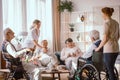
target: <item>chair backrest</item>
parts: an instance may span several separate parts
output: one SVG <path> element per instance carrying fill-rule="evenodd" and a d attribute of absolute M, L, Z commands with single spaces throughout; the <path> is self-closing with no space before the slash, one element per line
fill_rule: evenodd
<path fill-rule="evenodd" d="M 96 46 L 97 47 L 100 45 L 101 41 L 102 40 L 99 40 L 95 43 L 94 43 Z M 103 52 L 103 46 L 99 51 L 99 52 Z"/>
<path fill-rule="evenodd" d="M 97 52 L 93 51 L 92 60 L 94 66 L 100 71 L 102 70 L 104 65 L 103 62 L 103 47 Z M 97 47 L 100 45 L 101 41 L 102 40 L 99 40 L 95 43 L 94 43 L 96 46 Z"/>

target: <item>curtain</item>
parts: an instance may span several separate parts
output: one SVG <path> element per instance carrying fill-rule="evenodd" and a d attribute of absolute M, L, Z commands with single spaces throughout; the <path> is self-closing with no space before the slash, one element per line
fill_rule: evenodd
<path fill-rule="evenodd" d="M 53 50 L 56 51 L 60 51 L 60 14 L 58 10 L 58 7 L 60 0 L 53 0 L 53 43 L 54 41 L 53 46 Z"/>
<path fill-rule="evenodd" d="M 53 40 L 53 36 L 52 21 L 52 0 L 2 0 L 3 12 L 3 29 L 7 28 L 5 27 L 10 27 L 15 33 L 16 35 L 23 31 L 25 31 L 29 32 L 31 26 L 33 21 L 36 19 L 40 20 L 42 24 L 41 23 L 40 34 L 39 42 L 44 39 L 48 40 L 49 46 L 51 49 L 51 51 L 53 51 L 52 44 Z"/>
<path fill-rule="evenodd" d="M 1 45 L 3 40 L 2 36 L 3 38 L 3 31 L 2 33 L 3 27 L 2 29 L 3 23 L 3 21 L 2 18 L 3 20 L 2 15 L 3 17 L 2 10 L 2 0 L 0 0 L 0 38 L 1 36 L 0 41 L 0 47 Z M 1 68 L 1 62 L 3 64 L 1 60 L 2 55 L 1 52 L 2 54 L 1 50 L 1 46 L 0 49 L 0 70 Z"/>
<path fill-rule="evenodd" d="M 41 22 L 40 33 L 39 44 L 42 40 L 46 39 L 48 42 L 48 47 L 50 47 L 52 53 L 53 51 L 52 43 L 53 39 L 52 36 L 53 38 L 52 23 L 52 0 L 40 0 L 42 1 L 38 0 L 27 0 L 27 29 L 29 32 L 29 29 L 31 26 L 34 19 L 39 19 Z"/>
<path fill-rule="evenodd" d="M 3 24 L 3 19 L 2 6 L 2 0 L 0 0 L 0 46 L 2 45 L 1 44 L 3 40 L 3 26 L 2 28 Z M 1 51 L 1 47 L 0 47 L 0 51 Z"/>
<path fill-rule="evenodd" d="M 3 7 L 2 5 L 3 9 L 3 29 L 7 28 L 5 27 L 10 27 L 16 34 L 20 31 L 22 31 L 22 23 L 23 25 L 22 20 L 23 20 L 22 13 L 22 9 L 21 11 L 22 7 L 21 9 L 22 5 L 22 0 L 2 0 L 2 3 Z"/>

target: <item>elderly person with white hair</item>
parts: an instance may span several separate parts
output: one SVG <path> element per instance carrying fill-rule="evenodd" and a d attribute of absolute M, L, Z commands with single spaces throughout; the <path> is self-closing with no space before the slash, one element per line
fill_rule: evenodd
<path fill-rule="evenodd" d="M 89 35 L 92 42 L 87 51 L 84 53 L 83 54 L 81 57 L 86 59 L 90 61 L 92 60 L 92 58 L 93 50 L 94 50 L 98 47 L 101 42 L 99 35 L 99 31 L 95 30 L 91 30 L 93 31 L 90 31 Z M 73 60 L 72 63 L 72 67 L 70 72 L 71 74 L 70 78 L 72 79 L 75 72 L 75 69 L 77 69 L 77 61 L 78 59 L 77 58 Z M 98 51 L 102 52 L 104 50 L 102 48 Z"/>
<path fill-rule="evenodd" d="M 91 30 L 93 31 L 90 31 L 89 35 L 92 42 L 88 49 L 82 56 L 82 57 L 87 59 L 90 60 L 92 59 L 93 50 L 94 50 L 98 47 L 101 42 L 100 38 L 99 31 L 95 30 Z M 103 51 L 101 47 L 100 52 L 102 52 Z"/>
<path fill-rule="evenodd" d="M 15 46 L 11 43 L 11 41 L 14 37 L 14 33 L 10 28 L 6 28 L 4 31 L 4 38 L 5 38 L 2 44 L 2 52 L 10 56 L 12 57 L 10 58 L 20 58 L 20 56 L 25 54 L 25 53 L 30 51 L 33 49 L 29 48 L 25 48 L 21 50 L 16 50 Z M 40 80 L 41 76 L 40 78 L 39 72 L 40 74 L 40 69 L 35 65 L 26 63 L 25 61 L 22 61 L 22 64 L 24 68 L 27 72 L 28 73 L 30 74 L 30 80 Z M 20 79 L 22 74 L 21 73 L 23 72 L 19 72 L 14 75 L 15 80 L 16 80 Z"/>

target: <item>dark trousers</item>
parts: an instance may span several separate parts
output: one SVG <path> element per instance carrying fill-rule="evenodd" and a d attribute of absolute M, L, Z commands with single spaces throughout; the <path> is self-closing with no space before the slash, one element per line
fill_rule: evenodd
<path fill-rule="evenodd" d="M 55 55 L 56 55 L 59 62 L 60 62 L 59 65 L 65 65 L 65 62 L 60 59 L 60 53 L 55 53 Z"/>
<path fill-rule="evenodd" d="M 104 60 L 105 66 L 107 69 L 108 74 L 109 76 L 109 80 L 117 80 L 117 79 L 114 72 L 114 66 L 116 59 L 118 55 L 118 53 L 104 53 Z"/>

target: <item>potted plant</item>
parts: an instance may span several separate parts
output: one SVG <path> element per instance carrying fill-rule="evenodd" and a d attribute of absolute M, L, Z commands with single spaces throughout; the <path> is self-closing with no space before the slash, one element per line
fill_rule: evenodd
<path fill-rule="evenodd" d="M 72 23 L 69 24 L 70 28 L 70 31 L 73 32 L 74 30 L 74 26 L 76 26 Z"/>
<path fill-rule="evenodd" d="M 64 12 L 66 9 L 68 12 L 72 12 L 73 10 L 73 3 L 70 1 L 64 0 L 66 1 L 60 1 L 60 6 L 59 4 L 58 9 L 60 12 Z"/>

